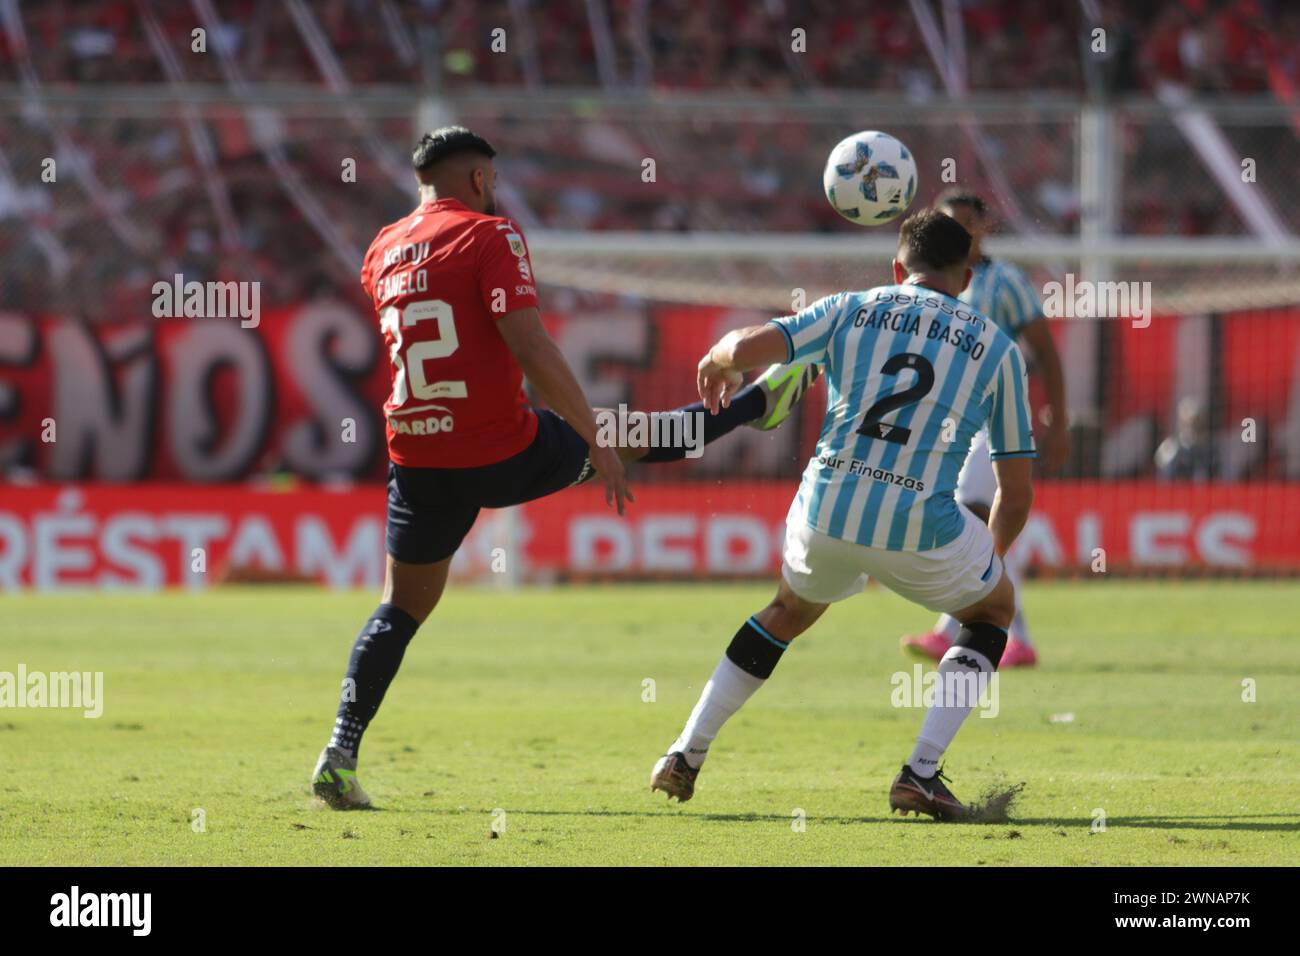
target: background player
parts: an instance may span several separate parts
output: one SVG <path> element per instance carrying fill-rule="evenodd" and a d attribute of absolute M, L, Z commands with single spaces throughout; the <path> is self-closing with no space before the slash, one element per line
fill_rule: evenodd
<path fill-rule="evenodd" d="M 1050 417 L 1041 443 L 1045 467 L 1055 473 L 1067 462 L 1069 450 L 1062 365 L 1035 289 L 1018 266 L 984 256 L 981 240 L 990 232 L 994 223 L 983 199 L 970 191 L 948 190 L 937 199 L 935 207 L 960 222 L 972 236 L 970 254 L 971 280 L 959 298 L 996 323 L 1004 332 L 1031 349 L 1036 373 L 1042 377 Z M 956 499 L 987 523 L 996 485 L 989 450 L 987 434 L 981 431 L 975 438 L 957 484 Z M 959 622 L 948 614 L 942 615 L 930 633 L 902 638 L 904 649 L 936 660 L 942 658 L 960 630 Z M 1018 605 L 1000 667 L 1033 666 L 1037 660 L 1022 606 Z M 1009 565 L 1006 572 L 1015 575 Z"/>
<path fill-rule="evenodd" d="M 1000 561 L 1027 520 L 1032 497 L 1031 462 L 1034 452 L 1024 361 L 1012 338 L 956 297 L 969 279 L 970 236 L 955 219 L 931 209 L 905 220 L 893 269 L 896 285 L 830 296 L 789 317 L 728 334 L 700 361 L 697 385 L 706 407 L 724 410 L 744 371 L 776 361 L 820 363 L 828 378 L 827 408 L 819 441 L 789 512 L 781 582 L 774 600 L 739 628 L 677 739 L 654 767 L 650 787 L 687 801 L 711 743 L 725 721 L 767 680 L 789 643 L 813 624 L 830 604 L 860 592 L 870 575 L 916 604 L 952 614 L 962 625 L 937 669 L 947 690 L 970 673 L 986 680 L 998 668 L 1015 608 L 1015 590 Z M 946 787 L 938 763 L 976 701 L 946 692 L 927 712 L 912 754 L 890 787 L 890 809 L 923 812 L 944 820 L 963 818 L 967 810 Z M 954 500 L 957 474 L 975 435 L 987 426 L 997 486 L 987 527 Z M 945 418 L 958 423 L 951 443 L 942 439 Z"/>
<path fill-rule="evenodd" d="M 364 257 L 360 278 L 376 309 L 390 357 L 392 390 L 384 406 L 389 454 L 386 575 L 382 601 L 355 639 L 332 736 L 313 772 L 313 791 L 336 809 L 367 806 L 370 800 L 355 778 L 359 745 L 401 663 L 407 644 L 441 598 L 453 556 L 483 508 L 499 508 L 533 500 L 597 476 L 604 483 L 606 500 L 622 514 L 629 494 L 620 456 L 650 462 L 682 459 L 683 446 L 620 450 L 599 445 L 594 412 L 571 369 L 541 322 L 530 259 L 522 232 L 511 220 L 496 216 L 494 148 L 464 127 L 446 127 L 425 135 L 412 154 L 421 199 L 416 211 L 381 230 Z M 723 416 L 704 415 L 701 403 L 677 411 L 702 415 L 705 444 L 748 421 L 765 428 L 777 426 L 815 376 L 776 368 L 742 393 Z M 522 387 L 524 375 L 551 410 L 531 408 Z"/>

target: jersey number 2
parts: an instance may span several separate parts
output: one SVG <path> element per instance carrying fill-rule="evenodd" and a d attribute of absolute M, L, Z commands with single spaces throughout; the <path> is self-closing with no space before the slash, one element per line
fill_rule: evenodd
<path fill-rule="evenodd" d="M 924 356 L 916 353 L 899 353 L 889 358 L 881 368 L 881 374 L 896 375 L 905 370 L 913 371 L 917 377 L 916 382 L 905 390 L 880 398 L 868 411 L 857 433 L 863 435 L 901 445 L 905 445 L 911 438 L 911 429 L 901 425 L 884 423 L 881 419 L 892 411 L 918 402 L 927 395 L 934 385 L 935 377 L 933 366 Z"/>

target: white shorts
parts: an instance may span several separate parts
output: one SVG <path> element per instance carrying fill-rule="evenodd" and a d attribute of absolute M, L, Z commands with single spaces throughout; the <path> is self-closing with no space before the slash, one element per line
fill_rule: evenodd
<path fill-rule="evenodd" d="M 870 547 L 831 537 L 809 527 L 801 518 L 787 523 L 782 572 L 784 580 L 798 596 L 812 603 L 833 603 L 860 593 L 871 576 L 901 596 L 932 611 L 951 613 L 975 604 L 991 592 L 1002 576 L 1002 563 L 994 551 L 991 531 L 979 520 L 962 507 L 965 523 L 962 533 L 948 545 L 926 551 L 895 551 Z"/>
<path fill-rule="evenodd" d="M 967 458 L 958 476 L 954 499 L 963 504 L 980 504 L 991 509 L 997 485 L 990 455 L 987 430 L 981 429 L 974 438 Z"/>

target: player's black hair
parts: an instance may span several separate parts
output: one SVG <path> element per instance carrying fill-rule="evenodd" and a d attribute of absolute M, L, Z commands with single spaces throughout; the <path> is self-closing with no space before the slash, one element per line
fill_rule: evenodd
<path fill-rule="evenodd" d="M 981 217 L 987 215 L 987 205 L 982 197 L 973 192 L 956 187 L 950 187 L 942 192 L 934 203 L 934 208 L 939 209 L 946 207 L 968 207 Z"/>
<path fill-rule="evenodd" d="M 899 236 L 899 260 L 914 271 L 924 268 L 942 272 L 967 261 L 972 239 L 970 233 L 953 218 L 935 209 L 927 209 L 910 215 L 902 224 Z"/>
<path fill-rule="evenodd" d="M 412 165 L 416 171 L 426 171 L 437 163 L 452 156 L 467 152 L 473 152 L 490 159 L 496 155 L 495 149 L 482 137 L 463 126 L 447 126 L 425 133 L 415 147 L 412 154 Z"/>

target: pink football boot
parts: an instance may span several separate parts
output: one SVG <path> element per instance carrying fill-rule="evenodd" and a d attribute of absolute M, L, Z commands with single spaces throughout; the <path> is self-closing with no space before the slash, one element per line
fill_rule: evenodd
<path fill-rule="evenodd" d="M 902 648 L 905 652 L 918 656 L 940 661 L 952 644 L 947 637 L 940 633 L 933 631 L 920 636 L 914 635 L 905 636 L 901 641 Z"/>
<path fill-rule="evenodd" d="M 1013 637 L 1008 640 L 999 665 L 1000 668 L 1019 667 L 1032 667 L 1038 662 L 1034 647 Z"/>

